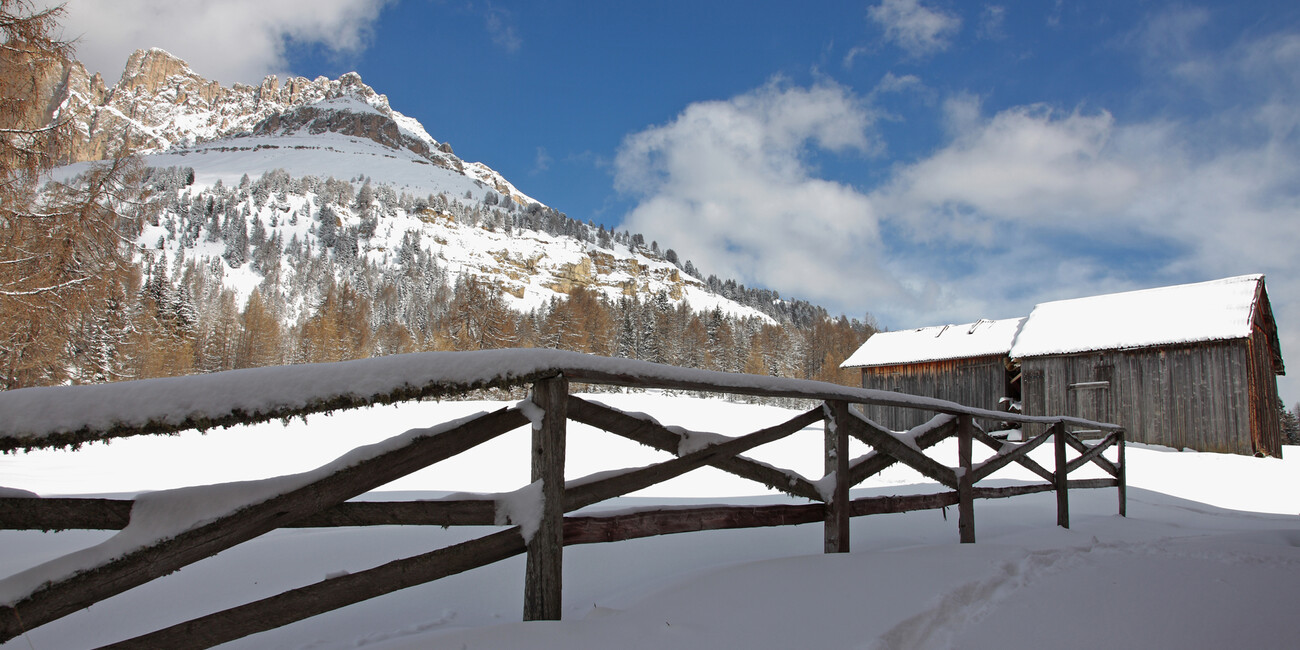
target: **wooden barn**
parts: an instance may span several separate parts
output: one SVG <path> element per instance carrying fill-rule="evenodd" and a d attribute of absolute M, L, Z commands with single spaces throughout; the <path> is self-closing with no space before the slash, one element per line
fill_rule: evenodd
<path fill-rule="evenodd" d="M 1262 274 L 1206 282 L 1038 304 L 1019 331 L 1009 356 L 1020 364 L 1023 411 L 1026 415 L 1063 414 L 1124 425 L 1128 440 L 1205 451 L 1280 457 L 1282 435 L 1277 409 L 1276 375 L 1285 374 L 1278 337 Z"/>
<path fill-rule="evenodd" d="M 870 337 L 841 367 L 862 369 L 862 385 L 867 388 L 887 390 L 954 401 L 966 405 L 995 410 L 1004 406 L 1003 398 L 1015 399 L 1019 392 L 1008 366 L 1008 354 L 1024 318 L 1002 320 L 982 320 L 972 323 L 877 333 Z M 883 407 L 867 407 L 866 415 L 875 422 L 894 430 L 905 430 L 923 423 L 931 414 L 913 409 L 895 409 Z"/>

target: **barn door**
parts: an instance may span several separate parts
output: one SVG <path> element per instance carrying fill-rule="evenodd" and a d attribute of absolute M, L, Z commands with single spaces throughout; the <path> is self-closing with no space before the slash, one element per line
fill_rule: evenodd
<path fill-rule="evenodd" d="M 1113 365 L 1097 365 L 1092 368 L 1091 377 L 1085 376 L 1068 385 L 1067 389 L 1068 411 L 1070 415 L 1098 422 L 1114 423 L 1114 415 L 1111 409 L 1111 400 L 1113 373 Z M 1101 434 L 1100 430 L 1094 431 L 1076 431 L 1077 435 Z"/>
<path fill-rule="evenodd" d="M 1045 392 L 1044 371 L 1040 369 L 1023 370 L 1023 365 L 1020 382 L 1022 409 L 1023 414 L 1035 416 L 1042 416 L 1047 414 L 1047 401 Z M 1021 425 L 1024 435 L 1024 439 L 1035 437 L 1047 429 L 1046 425 L 1025 423 Z"/>

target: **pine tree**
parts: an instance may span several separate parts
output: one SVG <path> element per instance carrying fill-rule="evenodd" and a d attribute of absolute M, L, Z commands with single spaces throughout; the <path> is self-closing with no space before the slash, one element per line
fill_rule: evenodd
<path fill-rule="evenodd" d="M 278 318 L 268 307 L 260 292 L 255 289 L 250 295 L 240 319 L 240 333 L 233 366 L 240 368 L 273 365 L 281 362 L 281 328 Z"/>
<path fill-rule="evenodd" d="M 94 166 L 66 184 L 51 184 L 38 194 L 32 177 L 25 177 L 22 169 L 0 165 L 0 388 L 6 389 L 63 382 L 69 372 L 68 342 L 79 319 L 102 309 L 132 272 L 130 245 L 151 207 L 145 200 L 146 190 L 142 184 L 142 166 L 138 159 L 122 158 Z M 15 135 L 2 130 L 0 156 L 21 163 L 13 152 Z M 7 51 L 0 58 L 0 78 L 9 74 L 7 58 L 14 55 Z M 8 128 L 9 120 L 0 115 L 0 129 Z"/>
<path fill-rule="evenodd" d="M 1278 403 L 1278 408 L 1280 415 L 1282 436 L 1284 444 L 1296 445 L 1300 445 L 1300 403 L 1296 404 L 1293 410 L 1289 411 L 1285 409 L 1284 403 L 1279 398 Z"/>
<path fill-rule="evenodd" d="M 503 301 L 499 290 L 473 277 L 466 276 L 457 282 L 448 310 L 445 334 L 452 348 L 458 350 L 473 350 L 509 347 L 517 340 L 515 320 L 513 314 Z"/>
<path fill-rule="evenodd" d="M 337 237 L 334 245 L 336 260 L 340 265 L 350 265 L 358 259 L 359 248 L 357 240 L 357 231 L 351 227 L 344 227 Z"/>
<path fill-rule="evenodd" d="M 337 237 L 337 231 L 339 224 L 339 220 L 333 209 L 327 205 L 321 207 L 318 217 L 320 224 L 317 233 L 318 238 L 324 247 L 331 248 L 336 245 Z"/>
<path fill-rule="evenodd" d="M 681 365 L 696 368 L 705 368 L 708 355 L 709 339 L 705 327 L 698 316 L 691 316 L 684 327 L 681 342 L 681 348 L 677 362 Z"/>
<path fill-rule="evenodd" d="M 71 362 L 72 370 L 70 379 L 75 383 L 97 383 L 131 378 L 132 361 L 129 355 L 129 344 L 132 339 L 132 331 L 129 310 L 129 287 L 119 285 L 114 288 L 111 296 L 97 313 L 83 315 L 70 343 L 73 352 Z"/>
<path fill-rule="evenodd" d="M 368 357 L 372 354 L 372 334 L 370 326 L 370 302 L 348 283 L 337 284 L 331 279 L 317 308 L 302 326 L 299 336 L 299 354 L 303 362 L 329 362 Z"/>
<path fill-rule="evenodd" d="M 231 268 L 239 268 L 247 261 L 249 252 L 249 240 L 245 218 L 238 214 L 230 214 L 227 219 L 227 228 L 226 245 L 223 257 Z"/>
<path fill-rule="evenodd" d="M 619 330 L 616 340 L 616 356 L 624 358 L 637 358 L 637 330 L 635 320 L 635 315 L 629 308 L 622 311 Z"/>

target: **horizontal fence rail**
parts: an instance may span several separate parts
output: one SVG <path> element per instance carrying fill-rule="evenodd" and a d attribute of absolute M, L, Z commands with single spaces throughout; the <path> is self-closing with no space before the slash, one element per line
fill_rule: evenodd
<path fill-rule="evenodd" d="M 209 647 L 525 553 L 524 620 L 558 620 L 561 612 L 563 547 L 694 531 L 823 523 L 825 553 L 849 551 L 851 517 L 957 506 L 959 541 L 975 542 L 974 500 L 1055 491 L 1058 525 L 1069 527 L 1068 490 L 1117 487 L 1119 514 L 1125 514 L 1124 431 L 1117 426 L 1072 418 L 1030 417 L 973 408 L 945 401 L 808 381 L 702 371 L 546 350 L 502 350 L 468 353 L 426 353 L 350 362 L 236 371 L 198 377 L 0 392 L 0 451 L 63 446 L 110 438 L 261 421 L 355 406 L 461 393 L 482 388 L 532 385 L 532 397 L 515 406 L 404 434 L 352 453 L 314 472 L 268 480 L 264 490 L 237 506 L 180 529 L 148 537 L 151 507 L 147 499 L 0 498 L 0 530 L 102 529 L 123 531 L 104 545 L 60 559 L 58 571 L 44 564 L 0 581 L 0 642 L 271 531 L 280 528 L 392 525 L 505 526 L 496 533 L 362 571 L 334 577 L 108 646 L 114 648 Z M 571 383 L 693 391 L 707 394 L 799 398 L 821 404 L 788 420 L 738 437 L 684 432 L 571 394 Z M 532 429 L 532 483 L 509 495 L 476 495 L 417 502 L 349 502 L 353 498 L 525 425 Z M 649 487 L 707 465 L 811 502 L 806 504 L 652 508 L 588 515 L 565 514 Z M 672 454 L 674 458 L 648 466 L 564 481 L 566 422 L 585 424 Z M 741 455 L 820 423 L 824 432 L 825 475 L 816 480 Z M 900 462 L 950 490 L 931 494 L 850 498 L 849 489 Z M 864 417 L 854 404 L 934 411 L 932 420 L 907 432 L 892 432 Z M 1045 480 L 1043 484 L 978 488 L 978 483 L 1014 463 Z M 1016 443 L 981 429 L 976 420 L 1042 426 L 1042 432 Z M 958 466 L 948 467 L 925 452 L 950 437 L 957 440 Z M 1052 441 L 1055 465 L 1051 470 L 1029 457 L 1029 452 Z M 1091 464 L 1110 478 L 1070 481 L 1069 474 Z M 1091 445 L 1078 439 L 1069 428 L 1106 432 L 1104 439 Z M 850 459 L 849 440 L 864 442 L 872 451 Z M 975 463 L 974 442 L 990 449 L 993 455 Z M 1102 455 L 1114 446 L 1115 462 Z"/>

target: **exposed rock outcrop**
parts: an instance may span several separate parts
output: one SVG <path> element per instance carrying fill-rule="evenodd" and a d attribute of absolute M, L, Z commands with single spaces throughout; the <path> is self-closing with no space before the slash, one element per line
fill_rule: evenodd
<path fill-rule="evenodd" d="M 311 133 L 332 132 L 371 139 L 386 146 L 410 150 L 445 168 L 463 170 L 463 164 L 445 145 L 434 140 L 418 122 L 391 109 L 385 96 L 368 87 L 354 71 L 336 79 L 293 77 L 282 83 L 274 74 L 255 87 L 240 83 L 227 87 L 198 75 L 182 60 L 161 49 L 138 50 L 129 57 L 120 80 L 109 89 L 98 74 L 90 75 L 78 61 L 62 61 L 50 65 L 42 87 L 42 105 L 46 123 L 56 119 L 72 120 L 77 132 L 71 147 L 60 156 L 65 163 L 101 159 L 122 153 L 162 151 L 217 139 L 304 129 Z"/>

